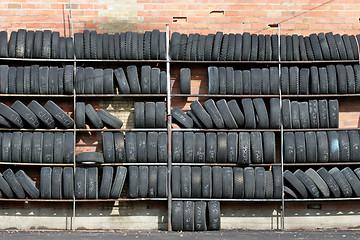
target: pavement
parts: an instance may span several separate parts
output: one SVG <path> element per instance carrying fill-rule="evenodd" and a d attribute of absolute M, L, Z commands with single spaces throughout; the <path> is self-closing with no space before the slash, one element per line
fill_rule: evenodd
<path fill-rule="evenodd" d="M 331 230 L 327 231 L 247 231 L 230 231 L 196 232 L 187 232 L 147 231 L 118 231 L 114 232 L 82 231 L 4 231 L 0 231 L 0 239 L 23 240 L 63 240 L 67 239 L 82 240 L 95 239 L 104 240 L 102 239 L 110 240 L 135 239 L 157 240 L 164 239 L 168 240 L 181 239 L 216 240 L 234 239 L 255 240 L 278 240 L 309 239 L 313 240 L 324 239 L 341 239 L 360 240 L 360 231 L 350 230 Z"/>

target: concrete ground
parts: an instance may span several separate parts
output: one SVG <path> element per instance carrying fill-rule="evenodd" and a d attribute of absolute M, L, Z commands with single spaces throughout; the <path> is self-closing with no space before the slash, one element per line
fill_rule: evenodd
<path fill-rule="evenodd" d="M 343 239 L 360 240 L 360 231 L 342 230 L 331 230 L 329 231 L 287 231 L 283 232 L 279 231 L 226 231 L 204 232 L 177 232 L 155 231 L 151 232 L 131 231 L 106 232 L 88 231 L 77 231 L 73 232 L 65 231 L 0 231 L 0 239 L 23 240 L 46 240 L 50 239 L 55 240 L 74 239 L 78 240 L 99 239 L 113 240 L 126 239 L 136 239 L 157 240 L 164 239 L 168 240 L 179 239 L 188 239 L 211 240 L 233 239 L 260 240 L 266 239 L 267 240 L 278 240 L 309 239 L 313 240 L 322 239 Z"/>

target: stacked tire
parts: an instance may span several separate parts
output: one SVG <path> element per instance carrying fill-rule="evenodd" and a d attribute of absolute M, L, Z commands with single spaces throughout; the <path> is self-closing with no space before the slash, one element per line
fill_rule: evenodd
<path fill-rule="evenodd" d="M 166 128 L 166 106 L 165 102 L 135 102 L 134 105 L 134 110 L 135 128 Z"/>

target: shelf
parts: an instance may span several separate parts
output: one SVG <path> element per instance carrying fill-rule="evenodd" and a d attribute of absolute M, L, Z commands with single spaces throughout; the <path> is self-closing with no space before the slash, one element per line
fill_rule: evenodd
<path fill-rule="evenodd" d="M 190 131 L 197 132 L 279 132 L 282 130 L 278 129 L 185 129 L 175 128 L 171 130 L 174 132 L 186 132 Z"/>
<path fill-rule="evenodd" d="M 281 166 L 281 163 L 270 163 L 252 164 L 242 164 L 242 165 L 234 163 L 172 163 L 172 166 L 215 166 L 234 167 L 258 167 L 277 166 Z"/>
<path fill-rule="evenodd" d="M 52 59 L 34 58 L 0 58 L 0 61 L 11 61 L 15 62 L 19 61 L 24 62 L 55 62 L 64 63 L 62 62 L 69 63 L 73 63 L 74 61 L 74 59 Z"/>
<path fill-rule="evenodd" d="M 166 60 L 161 59 L 157 60 L 125 60 L 107 59 L 76 59 L 76 62 L 79 63 L 94 63 L 92 62 L 101 63 L 125 63 L 123 64 L 132 63 L 165 63 L 168 61 Z"/>
<path fill-rule="evenodd" d="M 28 163 L 10 162 L 0 162 L 0 167 L 1 165 L 8 166 L 24 166 L 35 167 L 33 166 L 42 167 L 71 167 L 75 166 L 71 163 Z"/>
<path fill-rule="evenodd" d="M 19 98 L 72 98 L 75 96 L 73 95 L 62 95 L 40 94 L 0 94 L 0 97 L 4 97 Z"/>
<path fill-rule="evenodd" d="M 360 97 L 360 94 L 313 94 L 303 95 L 299 94 L 301 95 L 282 95 L 283 100 L 285 98 L 329 98 L 346 97 Z"/>
<path fill-rule="evenodd" d="M 173 201 L 215 201 L 232 202 L 281 202 L 281 199 L 231 199 L 213 198 L 172 198 Z"/>
<path fill-rule="evenodd" d="M 76 132 L 142 132 L 147 131 L 156 132 L 160 132 L 167 131 L 167 129 L 165 128 L 137 128 L 139 129 L 134 128 L 132 129 L 76 129 Z"/>
<path fill-rule="evenodd" d="M 324 198 L 306 199 L 285 199 L 285 202 L 319 202 L 324 201 L 322 202 L 335 201 L 360 201 L 360 197 L 352 197 L 350 198 Z"/>
<path fill-rule="evenodd" d="M 313 61 L 200 61 L 180 60 L 170 60 L 170 63 L 179 63 L 200 64 L 322 64 L 329 63 L 327 64 L 355 63 L 359 63 L 359 60 L 333 60 Z"/>
<path fill-rule="evenodd" d="M 166 198 L 120 198 L 118 199 L 75 199 L 75 202 L 112 202 L 116 201 L 123 202 L 128 202 L 145 201 L 165 201 L 168 199 Z"/>
<path fill-rule="evenodd" d="M 76 94 L 76 97 L 79 98 L 126 98 L 146 98 L 153 97 L 160 98 L 164 98 L 168 95 L 164 94 Z"/>
<path fill-rule="evenodd" d="M 353 130 L 357 131 L 360 130 L 360 128 L 315 128 L 311 129 L 283 129 L 284 132 L 300 132 L 317 131 L 349 131 Z"/>
<path fill-rule="evenodd" d="M 278 98 L 281 96 L 279 95 L 237 95 L 219 94 L 171 94 L 171 97 L 197 97 L 216 98 Z"/>
<path fill-rule="evenodd" d="M 353 165 L 360 166 L 360 162 L 328 162 L 324 163 L 320 162 L 312 163 L 308 162 L 310 163 L 284 163 L 284 167 L 289 167 L 298 166 L 296 167 L 305 166 L 317 166 L 321 167 L 332 166 L 351 166 Z"/>
<path fill-rule="evenodd" d="M 14 129 L 4 128 L 0 128 L 0 131 L 12 131 L 29 132 L 72 132 L 75 130 L 73 129 Z"/>
<path fill-rule="evenodd" d="M 133 163 L 128 162 L 124 163 L 106 163 L 98 164 L 96 163 L 92 164 L 88 164 L 76 163 L 77 166 L 100 166 L 98 167 L 105 166 L 166 166 L 169 164 L 165 163 L 146 163 L 148 162 L 141 163 L 137 163 L 139 162 Z"/>
<path fill-rule="evenodd" d="M 68 202 L 72 203 L 73 201 L 73 199 L 12 199 L 0 198 L 0 202 L 2 201 L 9 202 L 7 201 L 12 202 L 54 202 L 52 203 L 57 202 Z"/>

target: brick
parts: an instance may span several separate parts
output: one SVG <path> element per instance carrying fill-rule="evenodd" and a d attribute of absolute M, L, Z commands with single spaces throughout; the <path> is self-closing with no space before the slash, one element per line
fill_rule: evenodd
<path fill-rule="evenodd" d="M 8 6 L 9 9 L 21 9 L 21 4 L 13 3 L 9 3 Z"/>

